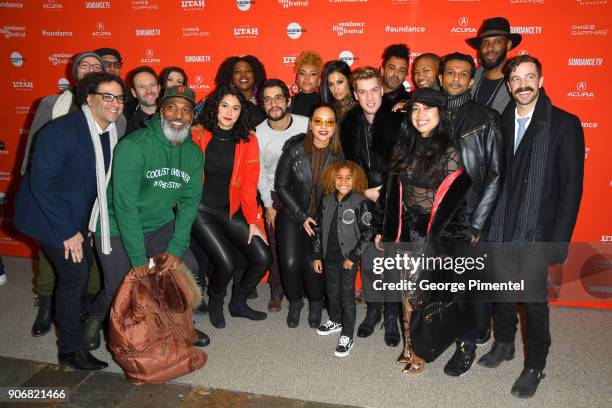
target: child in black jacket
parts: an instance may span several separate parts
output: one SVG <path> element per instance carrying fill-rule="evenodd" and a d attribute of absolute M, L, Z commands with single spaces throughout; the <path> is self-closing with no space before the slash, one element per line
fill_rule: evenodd
<path fill-rule="evenodd" d="M 341 357 L 348 356 L 352 347 L 356 313 L 354 294 L 355 290 L 355 280 L 359 258 L 365 245 L 372 240 L 372 231 L 370 227 L 371 217 L 367 200 L 362 194 L 367 187 L 367 178 L 362 168 L 353 161 L 339 160 L 333 162 L 325 168 L 321 178 L 321 182 L 324 194 L 318 216 L 315 241 L 313 248 L 313 270 L 321 274 L 324 270 L 329 309 L 329 320 L 317 328 L 318 335 L 327 335 L 341 331 L 335 355 Z"/>

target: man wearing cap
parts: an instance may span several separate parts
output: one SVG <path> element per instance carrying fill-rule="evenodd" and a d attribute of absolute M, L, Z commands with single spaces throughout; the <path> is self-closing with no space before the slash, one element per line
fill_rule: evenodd
<path fill-rule="evenodd" d="M 98 55 L 101 59 L 103 63 L 103 67 L 105 71 L 116 76 L 120 77 L 120 70 L 123 65 L 123 62 L 120 54 L 118 50 L 111 48 L 100 48 L 93 51 Z"/>
<path fill-rule="evenodd" d="M 494 17 L 484 21 L 477 37 L 466 40 L 470 45 L 478 50 L 481 65 L 476 71 L 473 84 L 470 88 L 473 99 L 483 105 L 491 108 L 502 114 L 504 109 L 510 101 L 511 98 L 507 88 L 504 84 L 504 78 L 503 69 L 508 59 L 507 52 L 517 47 L 523 38 L 520 34 L 511 33 L 509 21 L 502 17 Z"/>
<path fill-rule="evenodd" d="M 95 246 L 103 269 L 104 288 L 92 302 L 85 324 L 84 343 L 91 350 L 99 348 L 101 323 L 109 310 L 116 291 L 123 278 L 130 270 L 134 270 L 137 276 L 145 276 L 149 270 L 149 258 L 161 254 L 164 260 L 160 267 L 162 271 L 177 267 L 182 258 L 193 274 L 197 274 L 197 264 L 189 248 L 191 227 L 196 215 L 202 192 L 203 156 L 201 150 L 191 141 L 190 130 L 195 104 L 195 93 L 185 86 L 167 88 L 161 102 L 160 112 L 145 122 L 145 128 L 136 131 L 125 137 L 114 149 L 113 170 L 114 177 L 107 188 L 110 240 L 106 243 L 98 225 L 89 225 L 95 233 Z M 211 340 L 203 333 L 198 331 L 197 346 L 205 346 Z"/>
<path fill-rule="evenodd" d="M 21 171 L 23 177 L 30 165 L 30 159 L 34 152 L 36 138 L 39 130 L 49 122 L 67 114 L 79 110 L 75 95 L 78 83 L 90 72 L 103 72 L 103 60 L 95 53 L 87 50 L 75 56 L 72 72 L 75 83 L 62 93 L 47 96 L 42 99 L 37 109 L 29 131 Z M 39 250 L 39 271 L 34 280 L 34 291 L 38 296 L 36 302 L 39 309 L 31 331 L 34 337 L 42 336 L 50 330 L 52 322 L 52 314 L 51 309 L 52 299 L 55 283 L 55 276 L 49 261 L 43 252 Z M 91 296 L 95 295 L 100 289 L 98 268 L 94 264 L 86 292 Z M 115 124 L 119 138 L 123 136 L 126 126 L 125 118 L 120 115 Z"/>

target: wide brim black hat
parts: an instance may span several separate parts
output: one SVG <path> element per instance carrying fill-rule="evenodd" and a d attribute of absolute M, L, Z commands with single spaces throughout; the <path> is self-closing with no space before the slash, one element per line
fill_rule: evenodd
<path fill-rule="evenodd" d="M 507 19 L 502 17 L 494 17 L 484 21 L 479 31 L 478 37 L 470 38 L 466 40 L 471 46 L 478 49 L 480 46 L 482 39 L 487 37 L 504 35 L 511 41 L 512 45 L 511 49 L 513 49 L 521 43 L 522 39 L 522 35 L 517 33 L 510 33 L 510 25 Z"/>

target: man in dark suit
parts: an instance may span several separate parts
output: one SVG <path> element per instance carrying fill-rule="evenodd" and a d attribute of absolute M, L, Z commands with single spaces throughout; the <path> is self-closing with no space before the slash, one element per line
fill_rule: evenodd
<path fill-rule="evenodd" d="M 493 272 L 498 278 L 519 277 L 525 280 L 525 291 L 519 295 L 525 306 L 527 350 L 524 368 L 510 391 L 515 397 L 526 398 L 534 395 L 541 380 L 551 342 L 546 285 L 548 265 L 565 262 L 567 255 L 567 248 L 576 222 L 582 194 L 584 166 L 584 136 L 580 121 L 577 117 L 554 106 L 544 91 L 541 63 L 529 54 L 511 59 L 504 69 L 506 82 L 513 99 L 505 110 L 502 116 L 506 165 L 505 182 L 489 228 L 489 240 L 495 242 L 504 242 L 504 249 L 492 252 Z M 517 304 L 517 298 L 495 303 L 495 341 L 491 351 L 478 360 L 478 364 L 487 367 L 497 367 L 502 361 L 514 358 L 514 344 L 517 327 Z"/>
<path fill-rule="evenodd" d="M 79 83 L 76 92 L 76 102 L 80 109 L 52 121 L 39 132 L 31 167 L 26 174 L 16 197 L 14 225 L 22 232 L 38 241 L 40 247 L 54 267 L 58 275 L 55 300 L 56 310 L 56 321 L 58 328 L 59 363 L 80 370 L 95 370 L 107 367 L 107 363 L 96 359 L 82 346 L 80 318 L 82 295 L 87 283 L 93 256 L 87 229 L 94 202 L 101 199 L 106 189 L 106 178 L 112 159 L 112 150 L 117 140 L 117 131 L 115 122 L 122 112 L 125 93 L 124 85 L 118 77 L 104 72 L 87 74 Z"/>

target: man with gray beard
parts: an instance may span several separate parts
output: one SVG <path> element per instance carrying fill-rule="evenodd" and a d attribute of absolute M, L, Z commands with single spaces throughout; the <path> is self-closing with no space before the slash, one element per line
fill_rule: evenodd
<path fill-rule="evenodd" d="M 195 102 L 195 93 L 184 85 L 166 89 L 161 101 L 160 113 L 145 122 L 145 128 L 136 131 L 125 137 L 114 150 L 113 169 L 113 178 L 107 189 L 110 237 L 110 250 L 102 245 L 99 225 L 89 225 L 95 235 L 96 249 L 103 269 L 104 288 L 91 304 L 85 325 L 84 342 L 90 351 L 99 347 L 101 322 L 108 312 L 119 284 L 129 271 L 134 270 L 136 276 L 144 276 L 149 273 L 149 259 L 162 253 L 161 271 L 175 269 L 182 260 L 196 276 L 197 264 L 189 247 L 191 227 L 195 218 L 202 191 L 203 156 L 201 151 L 189 137 Z M 204 333 L 197 331 L 198 339 L 195 345 L 204 346 L 211 342 Z"/>

